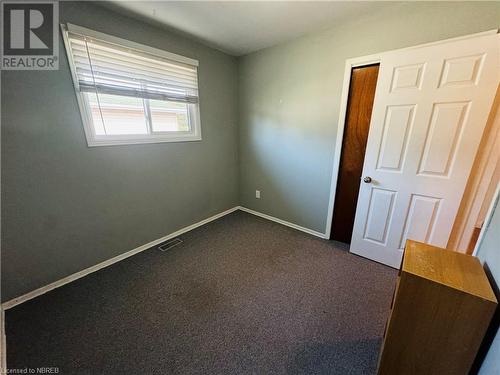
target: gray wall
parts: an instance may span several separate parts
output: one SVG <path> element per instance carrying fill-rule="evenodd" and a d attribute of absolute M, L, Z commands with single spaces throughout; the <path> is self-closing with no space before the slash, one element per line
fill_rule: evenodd
<path fill-rule="evenodd" d="M 244 206 L 320 232 L 325 232 L 340 99 L 344 69 L 345 59 L 497 28 L 500 24 L 500 3 L 424 3 L 398 4 L 325 31 L 254 53 L 240 59 L 239 69 L 240 163 L 240 201 Z M 261 200 L 255 199 L 255 189 L 261 190 Z"/>
<path fill-rule="evenodd" d="M 493 280 L 493 284 L 496 284 L 497 299 L 500 298 L 500 236 L 500 205 L 499 205 L 498 196 L 494 204 L 495 208 L 489 225 L 485 228 L 483 238 L 478 247 L 477 255 L 487 270 L 490 276 Z M 500 374 L 500 331 L 497 331 L 494 337 L 489 350 L 480 369 L 479 374 L 481 375 Z M 500 320 L 500 311 L 497 312 L 496 324 L 492 326 L 498 330 L 498 323 Z"/>
<path fill-rule="evenodd" d="M 60 70 L 51 72 L 2 71 L 2 104 L 2 301 L 8 300 L 170 233 L 234 206 L 238 204 L 237 104 L 237 62 L 234 58 L 182 37 L 115 13 L 90 3 L 74 3 L 60 2 L 61 22 L 70 22 L 199 60 L 201 116 L 203 141 L 197 142 L 98 147 L 87 148 L 64 48 L 60 42 Z"/>

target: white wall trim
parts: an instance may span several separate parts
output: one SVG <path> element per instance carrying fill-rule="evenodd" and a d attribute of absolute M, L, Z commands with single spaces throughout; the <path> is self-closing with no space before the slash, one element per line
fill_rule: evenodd
<path fill-rule="evenodd" d="M 489 201 L 492 197 L 488 195 L 488 190 L 496 188 L 494 176 L 498 161 L 500 160 L 500 87 L 497 92 L 479 148 L 476 154 L 473 169 L 470 174 L 462 200 L 459 212 L 457 215 L 447 248 L 465 253 L 471 240 L 474 229 L 481 226 L 484 219 L 484 209 L 488 207 Z"/>
<path fill-rule="evenodd" d="M 6 355 L 6 345 L 5 324 L 5 317 L 4 310 L 0 305 L 0 374 L 5 374 L 7 373 L 6 368 L 7 370 Z"/>
<path fill-rule="evenodd" d="M 485 234 L 488 229 L 500 199 L 500 183 L 498 183 L 496 189 L 495 193 L 489 207 L 488 211 L 486 215 L 485 221 L 481 229 L 480 234 L 474 248 L 472 255 L 477 256 L 479 250 L 480 250 L 483 239 Z"/>
<path fill-rule="evenodd" d="M 352 69 L 356 67 L 365 66 L 380 63 L 381 59 L 381 55 L 370 55 L 367 56 L 356 58 L 346 60 L 340 106 L 334 154 L 333 165 L 330 189 L 329 200 L 325 232 L 325 238 L 329 239 L 331 236 L 331 229 L 336 191 L 337 184 L 340 165 L 340 161 L 343 141 L 346 115 L 349 94 L 351 73 Z"/>
<path fill-rule="evenodd" d="M 250 209 L 242 206 L 237 207 L 242 211 L 255 215 L 280 224 L 284 225 L 303 232 L 322 238 L 326 238 L 324 233 L 321 233 L 317 231 L 297 225 L 298 224 L 291 223 L 286 221 L 266 214 L 256 211 Z"/>
<path fill-rule="evenodd" d="M 0 306 L 5 310 L 6 310 L 60 287 L 94 272 L 118 262 L 157 245 L 163 242 L 176 237 L 233 212 L 240 208 L 237 206 L 203 220 L 160 238 L 138 247 L 134 249 L 97 264 L 42 287 L 20 296 L 5 302 Z"/>

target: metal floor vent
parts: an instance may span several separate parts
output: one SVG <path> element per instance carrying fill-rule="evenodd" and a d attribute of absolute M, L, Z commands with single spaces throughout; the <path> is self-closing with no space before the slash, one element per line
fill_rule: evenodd
<path fill-rule="evenodd" d="M 164 243 L 159 246 L 158 247 L 159 250 L 163 252 L 164 252 L 182 243 L 183 242 L 181 239 L 177 238 L 175 238 Z"/>

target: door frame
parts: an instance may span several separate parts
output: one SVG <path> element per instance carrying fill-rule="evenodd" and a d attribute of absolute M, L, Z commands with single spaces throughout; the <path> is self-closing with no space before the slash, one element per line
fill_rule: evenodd
<path fill-rule="evenodd" d="M 345 125 L 350 88 L 352 69 L 360 67 L 368 66 L 380 63 L 381 59 L 380 53 L 376 55 L 371 55 L 355 58 L 347 59 L 345 64 L 343 86 L 341 97 L 339 116 L 338 123 L 332 174 L 330 190 L 330 195 L 325 233 L 325 239 L 331 239 L 331 227 L 333 219 L 334 204 L 338 180 L 338 176 L 340 172 L 340 162 L 344 135 Z M 377 79 L 377 86 L 378 84 L 378 77 Z"/>
<path fill-rule="evenodd" d="M 351 71 L 353 68 L 376 64 L 381 62 L 382 57 L 386 54 L 396 51 L 401 51 L 441 44 L 455 41 L 495 34 L 498 34 L 498 30 L 495 29 L 487 31 L 450 38 L 428 43 L 419 44 L 414 46 L 396 49 L 359 57 L 347 59 L 345 63 L 344 75 L 339 112 L 332 170 L 327 217 L 326 221 L 325 238 L 330 240 L 331 234 L 331 228 L 338 177 L 340 164 L 345 125 L 345 117 L 347 112 L 347 108 L 350 85 Z"/>
<path fill-rule="evenodd" d="M 499 203 L 500 199 L 500 183 L 497 183 L 496 190 L 493 196 L 486 215 L 484 223 L 481 229 L 480 234 L 474 248 L 472 255 L 477 256 L 486 232 L 487 231 L 493 217 L 493 215 Z"/>
<path fill-rule="evenodd" d="M 497 91 L 487 124 L 485 129 L 473 167 L 473 170 L 469 178 L 459 211 L 455 221 L 451 236 L 448 242 L 447 249 L 466 253 L 472 237 L 475 228 L 483 226 L 486 219 L 485 214 L 490 202 L 494 199 L 493 195 L 496 187 L 495 174 L 497 163 L 500 159 L 500 84 Z"/>

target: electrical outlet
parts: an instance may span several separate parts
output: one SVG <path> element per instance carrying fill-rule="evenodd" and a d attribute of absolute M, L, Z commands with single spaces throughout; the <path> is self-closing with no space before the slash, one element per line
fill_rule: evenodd
<path fill-rule="evenodd" d="M 260 191 L 261 190 L 256 190 L 255 192 L 255 196 L 258 200 L 259 199 L 261 198 Z"/>

